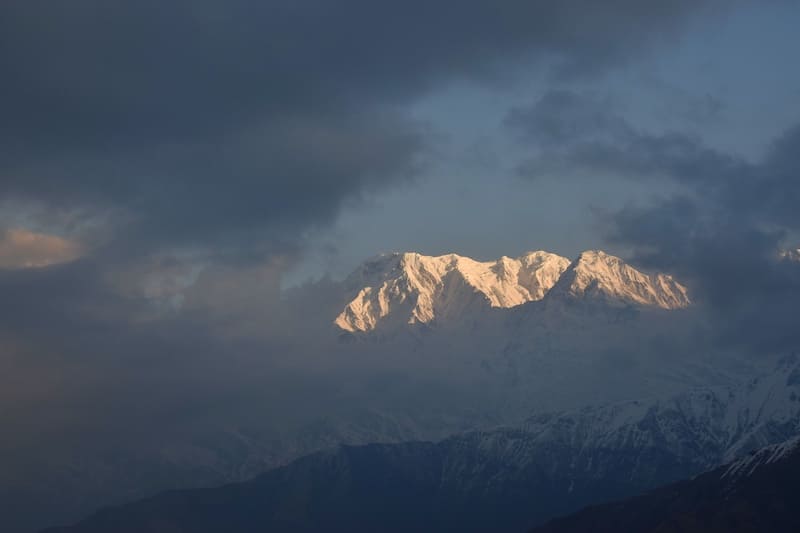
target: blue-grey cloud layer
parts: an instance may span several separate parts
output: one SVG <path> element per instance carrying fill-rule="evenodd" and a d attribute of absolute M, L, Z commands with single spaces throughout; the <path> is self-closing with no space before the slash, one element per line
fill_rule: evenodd
<path fill-rule="evenodd" d="M 609 175 L 677 186 L 679 192 L 660 196 L 647 205 L 631 205 L 617 212 L 605 213 L 601 217 L 608 226 L 608 237 L 613 244 L 632 247 L 639 263 L 649 267 L 674 272 L 690 283 L 699 302 L 708 306 L 718 325 L 720 341 L 731 346 L 749 346 L 758 354 L 797 349 L 800 338 L 795 318 L 800 310 L 800 264 L 781 257 L 782 247 L 797 247 L 796 238 L 800 231 L 800 129 L 800 124 L 779 135 L 760 161 L 755 162 L 708 147 L 701 139 L 680 132 L 654 133 L 639 130 L 597 98 L 568 91 L 557 91 L 548 93 L 529 107 L 512 110 L 506 121 L 525 142 L 536 143 L 541 149 L 520 167 L 521 175 L 533 178 L 555 172 L 564 179 L 603 179 Z"/>
<path fill-rule="evenodd" d="M 511 74 L 510 66 L 528 68 L 544 59 L 563 72 L 592 73 L 627 60 L 647 44 L 665 37 L 709 2 L 673 2 L 658 5 L 624 0 L 599 5 L 585 0 L 558 2 L 390 2 L 342 1 L 204 2 L 106 2 L 87 0 L 65 3 L 11 1 L 2 4 L 0 22 L 3 45 L 0 51 L 3 156 L 0 160 L 0 192 L 61 207 L 73 205 L 120 209 L 138 222 L 138 239 L 173 242 L 206 241 L 280 224 L 284 230 L 330 220 L 344 199 L 411 175 L 427 141 L 424 127 L 406 119 L 397 107 L 457 78 L 493 80 Z"/>

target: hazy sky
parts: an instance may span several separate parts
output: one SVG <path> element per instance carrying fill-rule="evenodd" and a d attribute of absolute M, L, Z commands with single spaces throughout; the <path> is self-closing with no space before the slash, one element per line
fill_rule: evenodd
<path fill-rule="evenodd" d="M 658 43 L 642 57 L 588 78 L 557 80 L 536 65 L 521 65 L 509 78 L 487 83 L 456 82 L 424 96 L 410 106 L 414 116 L 435 131 L 435 155 L 413 183 L 401 185 L 345 207 L 332 225 L 313 233 L 310 257 L 288 279 L 296 281 L 328 271 L 341 278 L 364 258 L 381 252 L 413 250 L 431 254 L 455 252 L 487 259 L 541 248 L 572 256 L 587 248 L 605 248 L 624 254 L 626 248 L 605 242 L 603 228 L 597 224 L 596 209 L 612 210 L 672 190 L 670 183 L 638 183 L 609 174 L 579 184 L 562 178 L 557 170 L 520 178 L 519 162 L 538 149 L 535 142 L 520 141 L 505 121 L 510 109 L 530 105 L 550 90 L 567 90 L 591 96 L 648 133 L 681 132 L 721 151 L 752 160 L 760 158 L 773 139 L 800 120 L 800 69 L 796 68 L 793 50 L 799 45 L 795 27 L 800 18 L 800 6 L 791 2 L 737 4 L 733 9 L 719 9 L 686 23 L 685 29 Z"/>
<path fill-rule="evenodd" d="M 0 14 L 0 65 L 3 70 L 0 175 L 0 283 L 17 325 L 9 335 L 42 327 L 45 308 L 57 325 L 67 317 L 79 331 L 101 319 L 129 332 L 132 321 L 175 313 L 182 318 L 200 313 L 212 323 L 235 307 L 255 321 L 275 322 L 280 288 L 329 274 L 341 279 L 363 259 L 386 251 L 455 252 L 486 259 L 543 248 L 572 257 L 583 249 L 600 248 L 625 256 L 641 267 L 667 270 L 682 276 L 700 298 L 714 303 L 723 281 L 746 285 L 755 270 L 788 295 L 784 274 L 772 271 L 778 249 L 798 245 L 800 73 L 795 64 L 800 7 L 796 2 L 691 0 L 647 4 L 637 0 L 533 2 L 380 2 L 361 0 L 247 2 L 130 2 L 112 5 L 100 0 L 80 0 L 68 3 L 4 2 Z"/>
<path fill-rule="evenodd" d="M 800 75 L 793 62 L 800 8 L 793 2 L 675 2 L 664 8 L 619 1 L 602 8 L 578 1 L 558 5 L 512 3 L 497 10 L 479 2 L 434 8 L 412 5 L 382 11 L 353 0 L 335 8 L 315 3 L 235 4 L 224 9 L 200 2 L 187 12 L 150 3 L 116 9 L 86 0 L 56 8 L 21 2 L 6 3 L 3 29 L 8 42 L 1 57 L 9 82 L 1 89 L 7 117 L 0 131 L 6 147 L 2 163 L 5 228 L 42 232 L 75 241 L 87 254 L 105 252 L 127 263 L 126 249 L 137 259 L 152 254 L 214 256 L 214 262 L 289 252 L 302 263 L 288 272 L 284 285 L 329 271 L 339 278 L 364 258 L 384 251 L 456 252 L 487 258 L 543 247 L 570 256 L 585 248 L 608 248 L 624 254 L 626 248 L 607 243 L 596 214 L 672 191 L 674 183 L 621 178 L 614 168 L 577 183 L 567 177 L 572 165 L 520 167 L 542 150 L 557 150 L 565 137 L 547 145 L 537 135 L 525 136 L 507 119 L 513 111 L 530 107 L 555 90 L 588 99 L 647 135 L 676 133 L 732 156 L 757 160 L 772 140 L 800 118 Z"/>

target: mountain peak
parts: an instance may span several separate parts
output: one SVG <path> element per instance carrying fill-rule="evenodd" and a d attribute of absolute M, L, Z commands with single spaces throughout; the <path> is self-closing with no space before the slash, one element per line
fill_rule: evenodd
<path fill-rule="evenodd" d="M 780 259 L 786 260 L 794 262 L 800 262 L 800 248 L 796 249 L 790 249 L 782 250 L 779 254 Z"/>
<path fill-rule="evenodd" d="M 609 302 L 618 302 L 671 309 L 687 307 L 690 303 L 687 289 L 667 274 L 646 274 L 635 269 L 619 258 L 599 250 L 583 251 L 576 260 L 572 262 L 552 291 L 553 296 L 560 296 L 572 299 L 599 299 Z"/>
<path fill-rule="evenodd" d="M 528 252 L 516 258 L 505 256 L 493 261 L 480 261 L 453 253 L 437 256 L 429 256 L 413 252 L 385 254 L 368 260 L 348 278 L 346 285 L 353 295 L 335 321 L 336 326 L 348 332 L 366 332 L 381 328 L 462 320 L 474 312 L 488 308 L 510 308 L 545 298 L 547 294 L 560 295 L 571 299 L 600 298 L 606 301 L 674 309 L 689 306 L 686 288 L 664 274 L 644 274 L 626 264 L 622 259 L 599 250 L 584 251 L 574 262 L 550 252 L 538 250 Z"/>
<path fill-rule="evenodd" d="M 531 301 L 540 300 L 555 283 L 569 264 L 569 259 L 544 251 L 531 251 L 518 258 L 504 256 L 497 260 L 484 262 L 452 253 L 439 256 L 428 256 L 413 252 L 386 254 L 369 260 L 348 278 L 346 284 L 355 296 L 335 320 L 335 324 L 345 331 L 365 332 L 377 329 L 379 325 L 428 324 L 435 320 L 462 317 L 472 311 L 486 307 L 509 308 Z"/>

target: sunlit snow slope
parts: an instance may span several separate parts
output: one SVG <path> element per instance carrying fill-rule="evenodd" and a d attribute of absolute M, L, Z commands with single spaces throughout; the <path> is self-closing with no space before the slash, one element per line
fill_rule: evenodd
<path fill-rule="evenodd" d="M 674 309 L 686 307 L 690 302 L 686 288 L 667 274 L 643 274 L 618 258 L 600 251 L 584 251 L 575 261 L 544 251 L 534 251 L 516 258 L 503 257 L 495 261 L 482 262 L 454 254 L 433 257 L 414 253 L 398 253 L 379 256 L 366 262 L 346 280 L 346 285 L 354 296 L 334 321 L 338 327 L 349 332 L 367 332 L 383 327 L 458 321 L 470 313 L 488 308 L 509 308 L 546 298 L 598 299 L 611 303 L 620 303 Z"/>

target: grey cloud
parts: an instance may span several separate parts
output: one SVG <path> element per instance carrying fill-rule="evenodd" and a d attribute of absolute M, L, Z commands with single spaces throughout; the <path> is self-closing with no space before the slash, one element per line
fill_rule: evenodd
<path fill-rule="evenodd" d="M 587 176 L 610 175 L 639 179 L 665 177 L 681 182 L 692 182 L 696 185 L 714 186 L 714 181 L 705 179 L 709 174 L 736 177 L 748 172 L 748 164 L 739 158 L 707 148 L 700 139 L 681 132 L 670 132 L 654 134 L 639 130 L 622 116 L 610 100 L 566 90 L 548 92 L 531 106 L 511 110 L 505 122 L 536 153 L 519 167 L 523 176 L 534 177 L 558 171 L 566 174 Z"/>
<path fill-rule="evenodd" d="M 610 216 L 611 230 L 608 238 L 614 243 L 633 248 L 635 261 L 647 267 L 670 270 L 689 282 L 699 305 L 704 307 L 716 328 L 717 341 L 730 348 L 750 350 L 757 355 L 798 350 L 800 343 L 796 320 L 800 295 L 800 264 L 779 258 L 779 249 L 785 245 L 785 231 L 764 229 L 772 226 L 763 222 L 766 218 L 753 219 L 746 214 L 700 200 L 683 197 L 670 199 L 645 206 L 625 209 Z"/>
<path fill-rule="evenodd" d="M 565 144 L 573 145 L 577 143 L 599 138 L 626 139 L 634 135 L 631 126 L 615 112 L 613 102 L 608 99 L 592 95 L 584 95 L 568 90 L 550 90 L 532 105 L 525 107 L 518 107 L 511 110 L 506 118 L 506 125 L 516 131 L 523 141 L 539 143 L 549 148 L 561 146 Z"/>
<path fill-rule="evenodd" d="M 644 176 L 655 175 L 688 185 L 696 208 L 691 219 L 695 221 L 696 234 L 713 227 L 749 229 L 771 238 L 776 244 L 789 232 L 796 232 L 800 227 L 800 215 L 795 207 L 800 198 L 800 127 L 795 126 L 777 138 L 762 160 L 754 163 L 706 147 L 698 140 L 693 141 L 688 137 L 672 136 L 674 142 L 661 137 L 642 135 L 636 145 L 641 149 L 639 154 L 624 158 L 625 151 L 616 152 L 618 159 L 608 158 L 608 168 L 639 169 Z M 660 204 L 654 213 L 660 219 L 676 205 L 685 205 L 689 201 L 677 202 L 671 200 Z M 689 214 L 684 207 L 679 216 L 686 218 Z M 637 164 L 641 160 L 648 161 L 647 165 Z"/>
<path fill-rule="evenodd" d="M 62 237 L 15 228 L 9 228 L 0 234 L 0 268 L 35 268 L 63 262 L 71 260 L 81 255 L 81 249 L 76 243 Z"/>
<path fill-rule="evenodd" d="M 746 346 L 758 353 L 798 349 L 800 341 L 795 319 L 800 309 L 800 264 L 779 258 L 780 248 L 798 246 L 789 239 L 800 231 L 800 212 L 796 208 L 800 199 L 800 126 L 781 134 L 761 161 L 753 162 L 710 148 L 699 139 L 679 132 L 655 134 L 638 130 L 599 101 L 573 93 L 548 94 L 531 107 L 512 112 L 507 122 L 533 144 L 538 141 L 539 152 L 522 166 L 524 175 L 537 176 L 559 170 L 560 179 L 590 179 L 605 175 L 623 176 L 631 179 L 680 185 L 682 192 L 656 198 L 648 205 L 633 205 L 616 212 L 600 214 L 612 243 L 632 250 L 635 262 L 648 268 L 671 271 L 690 283 L 699 305 L 705 306 L 716 326 L 719 340 L 729 346 Z"/>
<path fill-rule="evenodd" d="M 662 103 L 656 103 L 652 111 L 659 120 L 668 123 L 673 123 L 677 120 L 684 124 L 699 126 L 724 122 L 730 109 L 727 101 L 716 94 L 708 93 L 695 93 L 672 81 L 656 75 L 643 75 L 640 80 L 643 86 L 642 90 L 648 93 L 657 95 Z"/>
<path fill-rule="evenodd" d="M 692 15 L 715 2 L 674 2 L 656 5 L 624 0 L 599 5 L 589 1 L 547 2 L 367 2 L 362 0 L 282 2 L 181 2 L 168 5 L 152 1 L 116 3 L 84 0 L 68 3 L 4 2 L 0 25 L 4 43 L 0 57 L 5 82 L 0 88 L 3 116 L 0 135 L 6 149 L 0 164 L 2 194 L 42 201 L 55 206 L 75 205 L 118 208 L 140 224 L 133 238 L 150 242 L 217 241 L 237 232 L 279 225 L 284 233 L 329 220 L 344 200 L 366 189 L 408 177 L 427 139 L 421 125 L 408 122 L 398 107 L 452 79 L 498 79 L 511 64 L 545 58 L 558 64 L 602 68 L 620 63 L 650 43 L 669 35 Z"/>

